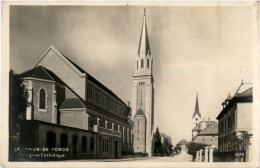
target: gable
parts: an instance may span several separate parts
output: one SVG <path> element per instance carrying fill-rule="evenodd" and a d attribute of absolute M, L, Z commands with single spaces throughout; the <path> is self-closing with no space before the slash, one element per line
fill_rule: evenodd
<path fill-rule="evenodd" d="M 54 73 L 72 89 L 82 98 L 85 99 L 85 78 L 86 74 L 81 72 L 56 49 L 52 46 L 43 54 L 43 55 L 39 60 L 34 66 L 34 67 L 39 65 L 43 66 L 48 69 Z"/>

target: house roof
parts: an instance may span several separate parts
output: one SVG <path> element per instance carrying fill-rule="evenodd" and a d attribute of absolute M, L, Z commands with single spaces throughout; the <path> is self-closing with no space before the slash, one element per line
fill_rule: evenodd
<path fill-rule="evenodd" d="M 85 108 L 85 105 L 77 98 L 68 98 L 64 100 L 60 107 L 60 109 L 76 108 Z"/>
<path fill-rule="evenodd" d="M 200 129 L 197 125 L 191 130 L 194 131 L 200 131 Z"/>
<path fill-rule="evenodd" d="M 142 109 L 140 107 L 139 109 L 136 113 L 135 116 L 138 116 L 136 115 L 141 116 L 145 116 L 145 115 Z"/>
<path fill-rule="evenodd" d="M 189 142 L 184 139 L 183 139 L 177 143 L 180 145 L 184 145 L 189 144 L 187 143 Z"/>
<path fill-rule="evenodd" d="M 239 88 L 235 95 L 232 99 L 229 104 L 225 106 L 225 107 L 220 113 L 217 117 L 218 118 L 215 118 L 219 120 L 222 116 L 226 114 L 231 107 L 232 107 L 234 103 L 239 102 L 252 102 L 253 100 L 253 87 L 251 87 L 240 93 L 239 94 L 239 90 L 243 84 L 243 82 L 239 87 Z"/>
<path fill-rule="evenodd" d="M 24 72 L 20 74 L 19 75 L 20 78 L 32 77 L 33 78 L 42 79 L 47 80 L 54 81 L 60 84 L 64 85 L 65 83 L 55 74 L 53 72 L 42 66 L 38 66 L 34 68 Z"/>
<path fill-rule="evenodd" d="M 209 124 L 208 127 L 204 128 L 206 129 L 201 130 L 199 134 L 197 135 L 218 135 L 218 125 L 213 124 Z"/>

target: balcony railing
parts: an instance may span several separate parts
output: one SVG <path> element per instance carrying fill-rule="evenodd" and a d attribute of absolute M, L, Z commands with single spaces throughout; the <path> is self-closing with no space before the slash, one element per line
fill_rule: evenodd
<path fill-rule="evenodd" d="M 108 134 L 112 136 L 122 137 L 121 136 L 121 132 L 110 129 L 104 128 L 97 125 L 94 125 L 93 130 L 95 132 L 97 132 L 103 134 Z"/>

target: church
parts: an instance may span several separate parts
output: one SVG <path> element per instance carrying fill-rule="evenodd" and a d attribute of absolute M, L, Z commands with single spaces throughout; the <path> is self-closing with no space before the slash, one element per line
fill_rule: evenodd
<path fill-rule="evenodd" d="M 28 91 L 28 101 L 30 105 L 27 107 L 25 119 L 20 122 L 20 126 L 19 141 L 20 147 L 35 148 L 62 149 L 61 154 L 65 154 L 64 157 L 58 159 L 83 159 L 106 158 L 119 158 L 124 155 L 135 153 L 141 153 L 147 156 L 153 156 L 153 132 L 154 110 L 154 81 L 152 72 L 153 66 L 153 57 L 152 57 L 149 43 L 145 13 L 144 15 L 143 22 L 136 60 L 135 67 L 135 73 L 133 77 L 132 98 L 132 108 L 123 101 L 113 92 L 74 62 L 53 46 L 49 47 L 32 68 L 20 74 L 19 77 L 23 82 Z M 26 155 L 20 151 L 24 157 L 19 159 L 27 160 Z M 56 159 L 46 157 L 46 160 Z M 31 160 L 38 160 L 33 158 Z"/>
<path fill-rule="evenodd" d="M 144 15 L 143 22 L 139 44 L 138 51 L 136 58 L 135 73 L 133 77 L 132 98 L 132 110 L 134 117 L 134 152 L 143 154 L 149 157 L 153 156 L 153 137 L 154 115 L 154 89 L 153 66 L 153 58 L 150 47 L 149 42 L 147 27 L 145 11 L 144 10 Z"/>

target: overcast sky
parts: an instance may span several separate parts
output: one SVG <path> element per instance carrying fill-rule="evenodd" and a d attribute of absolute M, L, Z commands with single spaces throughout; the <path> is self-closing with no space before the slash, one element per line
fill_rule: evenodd
<path fill-rule="evenodd" d="M 171 136 L 174 144 L 184 138 L 189 141 L 191 137 L 191 131 L 193 127 L 191 118 L 194 111 L 196 92 L 199 96 L 199 106 L 202 117 L 206 119 L 210 118 L 215 120 L 222 108 L 221 104 L 229 92 L 233 95 L 241 82 L 242 77 L 245 82 L 252 82 L 252 35 L 251 8 L 241 7 L 146 7 L 147 22 L 151 51 L 154 59 L 155 99 L 155 126 L 159 126 L 160 131 Z M 135 63 L 143 17 L 143 7 L 11 7 L 10 16 L 10 66 L 16 73 L 20 73 L 31 68 L 50 45 L 54 45 L 60 52 L 64 54 L 97 79 L 115 92 L 124 101 L 131 101 L 131 93 Z"/>

